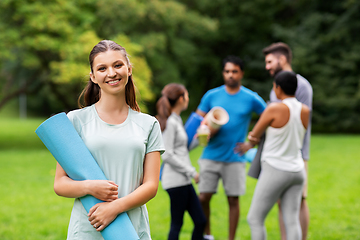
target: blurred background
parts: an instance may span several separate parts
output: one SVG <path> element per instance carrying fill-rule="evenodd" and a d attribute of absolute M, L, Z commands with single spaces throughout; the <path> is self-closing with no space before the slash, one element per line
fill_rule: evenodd
<path fill-rule="evenodd" d="M 155 115 L 155 103 L 163 86 L 170 82 L 183 83 L 190 90 L 190 106 L 187 114 L 195 110 L 203 94 L 209 89 L 223 84 L 221 60 L 227 55 L 239 55 L 245 62 L 245 75 L 243 85 L 257 92 L 267 101 L 272 80 L 264 68 L 263 48 L 274 42 L 281 41 L 289 44 L 293 51 L 293 69 L 309 80 L 314 89 L 313 132 L 330 133 L 338 132 L 347 133 L 359 133 L 360 97 L 360 30 L 360 1 L 351 0 L 192 0 L 35 0 L 0 0 L 0 115 L 18 116 L 24 119 L 28 116 L 47 117 L 52 114 L 77 108 L 77 98 L 88 79 L 88 55 L 93 46 L 102 39 L 112 39 L 126 48 L 131 57 L 136 84 L 138 88 L 142 111 Z"/>
<path fill-rule="evenodd" d="M 65 240 L 73 200 L 57 196 L 52 189 L 56 162 L 33 131 L 47 118 L 53 114 L 78 108 L 76 100 L 89 78 L 88 56 L 93 46 L 103 39 L 111 39 L 124 46 L 130 55 L 135 82 L 139 91 L 138 98 L 142 111 L 154 115 L 156 102 L 164 85 L 170 82 L 184 83 L 190 94 L 190 104 L 184 118 L 196 109 L 205 91 L 223 84 L 221 60 L 228 55 L 237 55 L 245 61 L 245 75 L 242 84 L 257 92 L 267 101 L 273 81 L 266 71 L 262 49 L 274 42 L 283 41 L 293 49 L 293 70 L 308 79 L 314 89 L 313 116 L 313 130 L 309 176 L 309 205 L 312 213 L 308 239 L 360 239 L 359 227 L 360 219 L 356 213 L 360 211 L 359 193 L 360 171 L 358 147 L 360 143 L 360 19 L 360 0 L 75 0 L 0 0 L 0 236 L 0 240 L 29 239 Z M 169 200 L 165 191 L 160 188 L 156 197 L 148 205 L 153 240 L 166 239 L 170 221 Z M 212 201 L 214 234 L 217 240 L 227 240 L 227 213 L 225 207 L 227 202 L 222 187 Z M 241 200 L 241 216 L 238 237 L 250 240 L 250 231 L 246 218 L 256 181 L 248 177 L 247 182 L 247 193 Z M 280 239 L 276 209 L 273 209 L 266 222 L 269 239 Z M 187 214 L 180 240 L 190 239 L 193 225 Z M 192 162 L 195 167 L 203 148 L 198 148 L 190 153 Z"/>

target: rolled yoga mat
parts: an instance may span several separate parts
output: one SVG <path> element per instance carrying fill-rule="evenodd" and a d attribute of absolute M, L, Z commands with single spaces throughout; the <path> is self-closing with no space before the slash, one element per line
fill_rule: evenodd
<path fill-rule="evenodd" d="M 80 137 L 65 113 L 60 113 L 44 121 L 35 131 L 44 144 L 69 176 L 71 178 L 75 180 L 107 180 L 104 174 Z M 127 214 L 125 212 L 118 215 L 116 219 L 100 232 L 105 240 L 138 240 L 139 238 Z M 96 204 L 102 202 L 102 201 L 90 195 L 79 198 L 87 212 L 89 212 L 90 208 Z"/>
<path fill-rule="evenodd" d="M 258 146 L 256 154 L 254 157 L 250 167 L 248 171 L 248 176 L 258 179 L 261 172 L 261 156 L 265 140 L 265 132 L 261 137 Z"/>
<path fill-rule="evenodd" d="M 196 113 L 194 112 L 192 112 L 185 124 L 184 127 L 186 132 L 188 136 L 188 144 L 187 146 L 189 147 L 196 133 L 197 129 L 200 125 L 204 118 Z"/>

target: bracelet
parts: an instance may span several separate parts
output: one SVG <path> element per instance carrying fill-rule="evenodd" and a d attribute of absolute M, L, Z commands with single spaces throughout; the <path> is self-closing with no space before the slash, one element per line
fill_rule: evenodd
<path fill-rule="evenodd" d="M 259 142 L 260 140 L 259 139 L 254 137 L 249 134 L 248 137 L 249 140 L 255 142 Z"/>

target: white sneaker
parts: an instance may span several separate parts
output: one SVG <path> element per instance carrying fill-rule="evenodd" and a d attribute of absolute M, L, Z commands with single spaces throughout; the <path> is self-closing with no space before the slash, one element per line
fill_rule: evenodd
<path fill-rule="evenodd" d="M 215 240 L 213 235 L 204 235 L 204 240 Z"/>

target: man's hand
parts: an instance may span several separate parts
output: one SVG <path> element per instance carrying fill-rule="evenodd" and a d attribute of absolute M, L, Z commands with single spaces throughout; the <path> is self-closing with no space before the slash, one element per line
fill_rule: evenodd
<path fill-rule="evenodd" d="M 236 143 L 236 147 L 234 148 L 234 152 L 239 154 L 241 155 L 245 154 L 248 150 L 254 147 L 254 145 L 248 142 L 244 142 L 246 143 Z"/>

